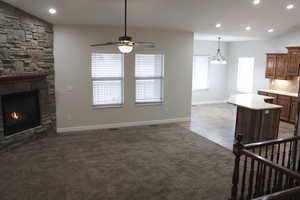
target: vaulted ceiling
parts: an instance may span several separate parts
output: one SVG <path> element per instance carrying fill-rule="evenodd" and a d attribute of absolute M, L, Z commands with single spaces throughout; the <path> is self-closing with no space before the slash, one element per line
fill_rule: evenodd
<path fill-rule="evenodd" d="M 261 0 L 260 4 L 254 5 L 252 0 L 128 0 L 128 13 L 129 27 L 139 27 L 164 28 L 196 32 L 207 37 L 217 35 L 225 35 L 234 40 L 234 38 L 245 39 L 254 39 L 274 37 L 280 35 L 300 26 L 300 0 Z M 7 2 L 30 13 L 55 24 L 70 24 L 109 25 L 118 26 L 123 25 L 123 14 L 124 0 L 4 0 Z M 50 15 L 47 10 L 51 7 L 56 8 L 57 12 L 55 15 Z M 291 3 L 295 4 L 295 9 L 287 10 L 286 6 Z M 245 26 L 252 26 L 252 31 L 245 31 Z M 215 27 L 216 23 L 221 23 L 222 27 L 218 29 Z M 274 29 L 273 33 L 266 32 L 270 28 Z"/>

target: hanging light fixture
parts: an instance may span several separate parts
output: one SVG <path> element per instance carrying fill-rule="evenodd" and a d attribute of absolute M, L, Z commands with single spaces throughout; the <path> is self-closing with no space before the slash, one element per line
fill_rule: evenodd
<path fill-rule="evenodd" d="M 218 37 L 218 47 L 216 55 L 211 57 L 210 64 L 227 64 L 227 62 L 224 56 L 221 55 L 220 44 L 221 37 Z"/>
<path fill-rule="evenodd" d="M 118 38 L 120 39 L 116 42 L 108 42 L 100 44 L 93 44 L 91 45 L 92 47 L 105 46 L 117 45 L 118 48 L 121 53 L 125 53 L 126 54 L 132 52 L 133 48 L 136 46 L 138 46 L 148 48 L 154 48 L 155 46 L 156 45 L 152 42 L 134 42 L 131 37 L 127 35 L 127 0 L 125 0 L 125 7 L 124 26 L 124 35 Z"/>

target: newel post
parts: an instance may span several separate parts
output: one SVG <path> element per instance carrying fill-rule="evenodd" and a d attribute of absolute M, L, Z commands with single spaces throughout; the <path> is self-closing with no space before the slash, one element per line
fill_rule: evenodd
<path fill-rule="evenodd" d="M 233 152 L 235 155 L 235 162 L 233 174 L 232 182 L 231 199 L 229 200 L 237 200 L 238 189 L 239 179 L 239 173 L 240 163 L 241 151 L 243 147 L 242 142 L 243 135 L 239 133 L 238 133 L 234 144 L 233 147 Z"/>

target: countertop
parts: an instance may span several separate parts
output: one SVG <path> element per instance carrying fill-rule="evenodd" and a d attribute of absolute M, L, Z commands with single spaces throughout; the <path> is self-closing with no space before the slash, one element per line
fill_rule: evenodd
<path fill-rule="evenodd" d="M 262 110 L 275 109 L 279 109 L 283 107 L 278 105 L 267 103 L 263 100 L 269 99 L 273 99 L 273 97 L 266 96 L 254 94 L 236 94 L 229 97 L 228 103 L 247 108 L 254 110 Z"/>
<path fill-rule="evenodd" d="M 294 97 L 298 97 L 298 93 L 294 93 L 282 91 L 277 90 L 263 89 L 259 89 L 258 91 L 266 92 L 276 94 L 288 96 Z"/>

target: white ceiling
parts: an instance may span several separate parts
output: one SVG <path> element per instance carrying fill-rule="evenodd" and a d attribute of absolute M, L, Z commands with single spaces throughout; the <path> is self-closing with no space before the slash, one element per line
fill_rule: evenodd
<path fill-rule="evenodd" d="M 256 39 L 267 38 L 283 34 L 296 27 L 300 26 L 300 0 L 260 0 L 263 2 L 258 5 L 253 5 L 251 0 L 128 0 L 129 13 L 128 20 L 129 26 L 136 27 L 164 28 L 191 31 L 199 33 L 207 38 L 212 38 L 217 35 L 221 35 L 231 39 L 226 40 L 228 41 Z M 39 17 L 55 24 L 86 24 L 109 25 L 118 26 L 123 24 L 123 14 L 124 0 L 3 0 Z M 49 7 L 55 7 L 58 14 L 51 16 L 48 12 Z M 288 3 L 295 3 L 295 9 L 291 10 L 284 9 Z M 214 28 L 216 23 L 222 23 L 222 28 L 218 29 Z M 252 30 L 247 32 L 243 29 L 248 25 L 252 27 Z M 272 34 L 266 31 L 271 27 L 275 30 Z"/>

